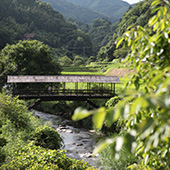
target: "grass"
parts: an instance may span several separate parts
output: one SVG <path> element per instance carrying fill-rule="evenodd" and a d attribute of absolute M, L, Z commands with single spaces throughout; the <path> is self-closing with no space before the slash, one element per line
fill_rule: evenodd
<path fill-rule="evenodd" d="M 70 66 L 68 67 L 62 67 L 63 71 L 62 70 L 61 74 L 72 75 L 103 75 L 103 73 L 99 67 L 94 67 L 78 66 Z"/>
<path fill-rule="evenodd" d="M 89 65 L 83 66 L 68 66 L 62 67 L 63 71 L 62 70 L 61 74 L 72 75 L 99 75 L 114 76 L 123 77 L 128 74 L 132 72 L 134 72 L 133 71 L 130 65 L 127 65 L 123 63 L 119 62 L 119 60 L 115 60 L 112 62 L 93 62 Z"/>

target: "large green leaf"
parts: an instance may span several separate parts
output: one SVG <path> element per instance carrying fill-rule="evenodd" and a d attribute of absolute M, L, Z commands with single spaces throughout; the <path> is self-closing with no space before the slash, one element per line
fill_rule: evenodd
<path fill-rule="evenodd" d="M 95 155 L 100 152 L 104 149 L 109 145 L 114 143 L 115 141 L 115 139 L 112 139 L 108 138 L 108 139 L 101 141 L 98 143 L 93 151 L 93 155 Z"/>
<path fill-rule="evenodd" d="M 106 109 L 103 107 L 100 108 L 95 111 L 94 110 L 93 121 L 94 127 L 97 129 L 101 129 L 103 125 L 105 119 L 106 113 Z"/>
<path fill-rule="evenodd" d="M 78 121 L 87 117 L 91 115 L 93 113 L 81 107 L 80 107 L 76 109 L 72 117 L 73 122 L 74 121 Z"/>

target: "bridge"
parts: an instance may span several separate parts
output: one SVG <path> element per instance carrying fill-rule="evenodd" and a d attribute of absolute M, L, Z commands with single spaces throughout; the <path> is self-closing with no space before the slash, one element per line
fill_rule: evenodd
<path fill-rule="evenodd" d="M 115 90 L 115 84 L 120 83 L 119 77 L 115 76 L 89 76 L 71 75 L 43 76 L 32 75 L 26 76 L 8 76 L 7 79 L 7 83 L 12 85 L 12 92 L 13 96 L 18 96 L 20 100 L 21 99 L 39 99 L 39 101 L 48 101 L 69 100 L 86 101 L 92 104 L 90 100 L 91 99 L 104 99 L 113 97 L 116 95 Z"/>

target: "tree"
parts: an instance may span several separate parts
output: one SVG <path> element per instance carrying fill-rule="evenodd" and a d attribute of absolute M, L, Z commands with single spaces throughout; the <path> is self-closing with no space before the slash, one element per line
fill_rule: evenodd
<path fill-rule="evenodd" d="M 65 66 L 70 66 L 74 63 L 73 62 L 68 56 L 63 56 L 63 57 L 59 59 L 60 65 Z"/>
<path fill-rule="evenodd" d="M 6 83 L 6 79 L 7 75 L 55 75 L 60 73 L 60 68 L 58 64 L 53 58 L 51 54 L 50 49 L 46 44 L 45 46 L 42 42 L 35 40 L 31 41 L 29 40 L 25 40 L 23 41 L 19 41 L 19 43 L 11 45 L 8 44 L 0 53 L 0 78 L 2 82 L 1 87 Z"/>
<path fill-rule="evenodd" d="M 137 73 L 134 73 L 130 80 L 126 85 L 123 92 L 124 98 L 113 109 L 109 108 L 108 110 L 100 108 L 99 110 L 91 112 L 83 112 L 80 110 L 77 110 L 73 118 L 76 120 L 78 115 L 84 117 L 93 114 L 93 121 L 97 128 L 101 128 L 104 121 L 109 125 L 117 121 L 120 116 L 124 119 L 125 127 L 125 131 L 122 136 L 120 136 L 106 140 L 96 147 L 95 153 L 99 151 L 109 144 L 113 144 L 113 153 L 118 160 L 121 148 L 124 146 L 130 151 L 143 158 L 142 161 L 142 165 L 132 165 L 128 168 L 135 169 L 170 169 L 170 164 L 169 160 L 170 156 L 170 86 L 170 62 L 169 58 L 170 54 L 170 34 L 169 30 L 170 24 L 170 2 L 166 0 L 156 0 L 151 4 L 152 12 L 156 14 L 152 17 L 151 17 L 148 23 L 149 29 L 140 26 L 132 27 L 127 30 L 116 46 L 118 46 L 124 41 L 126 46 L 131 47 L 131 52 L 128 56 L 127 60 L 137 68 Z M 83 114 L 78 114 L 79 111 Z"/>
<path fill-rule="evenodd" d="M 85 63 L 84 58 L 79 56 L 80 55 L 76 55 L 73 62 L 75 66 L 79 66 L 84 64 Z"/>

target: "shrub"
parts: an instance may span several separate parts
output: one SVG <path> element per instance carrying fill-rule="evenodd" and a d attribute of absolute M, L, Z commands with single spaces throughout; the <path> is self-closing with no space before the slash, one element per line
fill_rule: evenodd
<path fill-rule="evenodd" d="M 2 147 L 6 145 L 7 142 L 6 139 L 2 138 L 0 138 L 0 164 L 3 163 L 6 157 L 6 155 Z"/>
<path fill-rule="evenodd" d="M 0 148 L 0 165 L 5 161 L 6 155 L 1 146 Z"/>
<path fill-rule="evenodd" d="M 37 128 L 36 127 L 34 134 L 33 133 L 33 138 L 35 141 L 35 145 L 45 147 L 43 148 L 54 149 L 59 149 L 62 145 L 62 138 L 61 140 L 60 136 L 57 131 L 51 128 L 51 127 L 46 126 L 42 126 Z"/>
<path fill-rule="evenodd" d="M 33 141 L 32 143 L 27 144 L 23 149 L 18 152 L 16 152 L 14 156 L 11 160 L 11 161 L 4 163 L 0 168 L 3 169 L 8 169 L 12 170 L 21 169 L 30 169 L 35 170 L 33 169 L 45 170 L 50 169 L 57 170 L 61 169 L 59 170 L 86 170 L 86 169 L 90 170 L 95 170 L 95 168 L 93 168 L 89 165 L 80 161 L 68 158 L 65 154 L 64 151 L 51 150 L 43 148 L 39 146 L 35 146 Z"/>
<path fill-rule="evenodd" d="M 119 160 L 115 159 L 112 153 L 112 146 L 109 146 L 103 150 L 100 154 L 100 160 L 102 167 L 103 167 L 108 170 L 123 170 L 127 168 L 128 166 L 139 162 L 138 158 L 133 154 L 129 152 L 124 148 L 121 149 L 120 157 Z"/>

